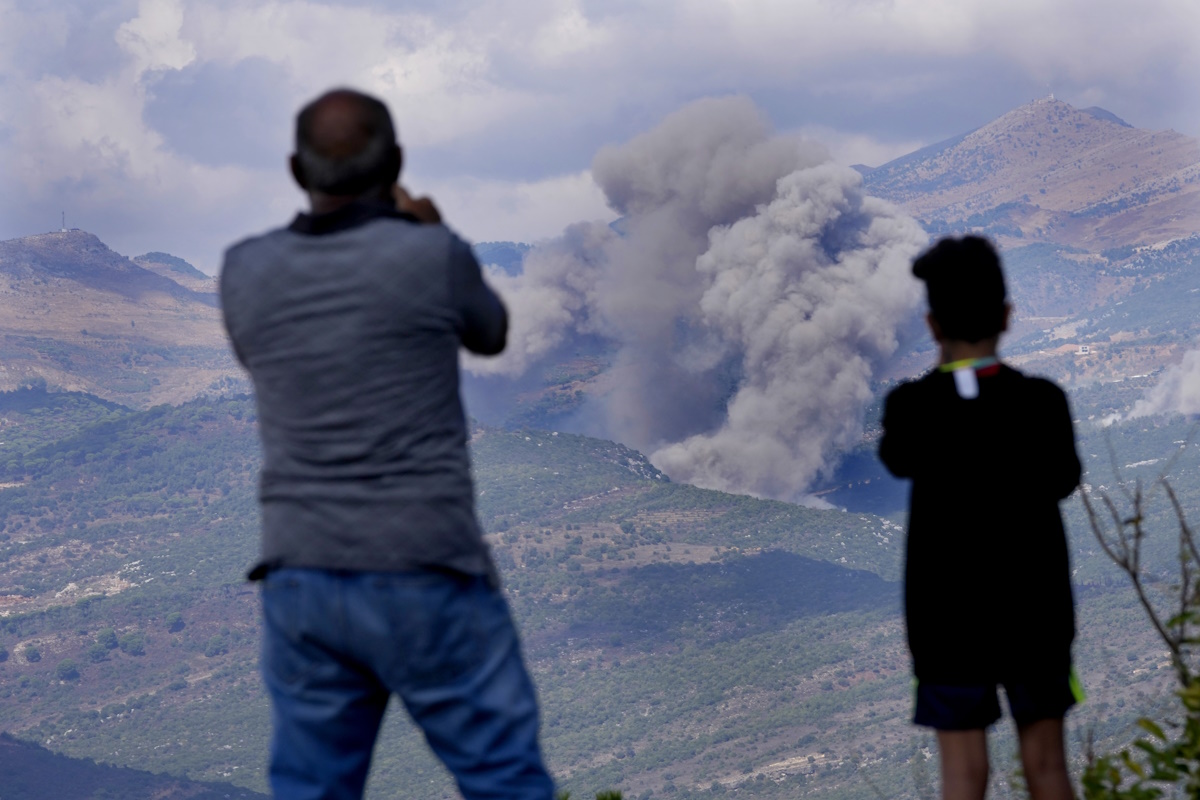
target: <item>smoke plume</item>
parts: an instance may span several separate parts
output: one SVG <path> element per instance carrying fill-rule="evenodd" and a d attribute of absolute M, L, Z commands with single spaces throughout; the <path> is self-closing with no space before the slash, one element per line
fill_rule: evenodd
<path fill-rule="evenodd" d="M 1163 413 L 1200 414 L 1200 350 L 1191 350 L 1185 354 L 1180 364 L 1168 367 L 1163 373 L 1157 385 L 1150 389 L 1144 398 L 1136 402 L 1128 417 L 1133 418 Z"/>
<path fill-rule="evenodd" d="M 651 460 L 673 478 L 710 488 L 795 500 L 835 456 L 859 437 L 873 373 L 897 346 L 895 331 L 917 305 L 919 290 L 907 267 L 927 238 L 917 223 L 890 204 L 863 194 L 858 172 L 832 164 L 821 145 L 773 135 L 761 113 L 745 97 L 696 101 L 624 145 L 602 149 L 593 162 L 593 175 L 622 220 L 613 227 L 587 222 L 569 228 L 561 238 L 531 251 L 520 276 L 491 276 L 513 313 L 509 349 L 500 359 L 469 359 L 467 368 L 477 374 L 517 376 L 580 333 L 605 337 L 618 347 L 603 405 L 605 433 L 651 454 Z"/>

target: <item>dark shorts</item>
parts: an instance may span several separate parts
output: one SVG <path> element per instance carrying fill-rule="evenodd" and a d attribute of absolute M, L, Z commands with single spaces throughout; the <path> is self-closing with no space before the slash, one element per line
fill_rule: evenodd
<path fill-rule="evenodd" d="M 997 684 L 948 685 L 917 682 L 915 689 L 915 724 L 946 731 L 984 729 L 999 720 L 1002 714 L 997 693 Z M 1072 669 L 1068 674 L 1051 677 L 1038 677 L 1002 683 L 1011 715 L 1019 727 L 1044 719 L 1060 719 L 1075 704 L 1084 700 L 1084 691 Z"/>

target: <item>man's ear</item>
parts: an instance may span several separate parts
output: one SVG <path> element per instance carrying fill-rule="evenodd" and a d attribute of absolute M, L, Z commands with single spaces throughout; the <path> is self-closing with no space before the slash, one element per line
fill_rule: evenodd
<path fill-rule="evenodd" d="M 943 340 L 943 336 L 941 327 L 931 312 L 924 316 L 934 341 L 940 342 Z"/>
<path fill-rule="evenodd" d="M 1004 311 L 1001 329 L 1000 332 L 1007 332 L 1009 329 L 1011 314 L 1013 307 L 1011 304 L 1006 302 L 1004 305 Z"/>
<path fill-rule="evenodd" d="M 308 187 L 301 162 L 297 154 L 292 154 L 289 159 L 289 163 L 290 171 L 294 179 L 301 189 L 307 191 Z"/>

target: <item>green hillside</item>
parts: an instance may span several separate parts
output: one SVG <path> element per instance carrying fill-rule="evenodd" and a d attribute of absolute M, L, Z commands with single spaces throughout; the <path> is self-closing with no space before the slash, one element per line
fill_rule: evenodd
<path fill-rule="evenodd" d="M 479 428 L 473 438 L 480 512 L 525 638 L 529 661 L 543 698 L 545 747 L 555 773 L 576 796 L 616 786 L 632 797 L 699 797 L 732 792 L 746 798 L 789 797 L 812 790 L 828 797 L 876 797 L 872 786 L 889 786 L 888 796 L 913 797 L 932 769 L 923 753 L 931 742 L 908 725 L 910 681 L 897 600 L 903 519 L 807 508 L 673 485 L 634 450 L 573 434 Z M 81 397 L 29 389 L 0 396 L 5 422 L 0 474 L 0 730 L 69 756 L 263 791 L 268 712 L 256 670 L 258 598 L 242 576 L 256 553 L 254 406 L 247 398 L 207 399 L 135 412 Z M 1167 678 L 1130 596 L 1075 524 L 1081 624 L 1080 665 L 1094 698 L 1073 724 L 1094 727 L 1101 743 L 1126 735 L 1138 711 L 1156 700 Z M 402 715 L 395 714 L 383 732 L 370 797 L 452 797 L 451 784 Z M 1186 421 L 1112 429 L 1120 466 L 1178 451 Z M 1099 466 L 1098 439 L 1081 446 Z M 1183 482 L 1189 497 L 1200 500 L 1200 487 Z"/>

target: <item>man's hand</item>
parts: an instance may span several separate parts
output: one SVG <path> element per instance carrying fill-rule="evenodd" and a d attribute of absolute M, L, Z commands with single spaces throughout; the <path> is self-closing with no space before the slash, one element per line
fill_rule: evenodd
<path fill-rule="evenodd" d="M 412 198 L 404 188 L 397 183 L 392 186 L 392 195 L 398 211 L 407 213 L 417 218 L 420 222 L 430 224 L 437 224 L 441 222 L 441 214 L 431 199 L 427 197 Z"/>

